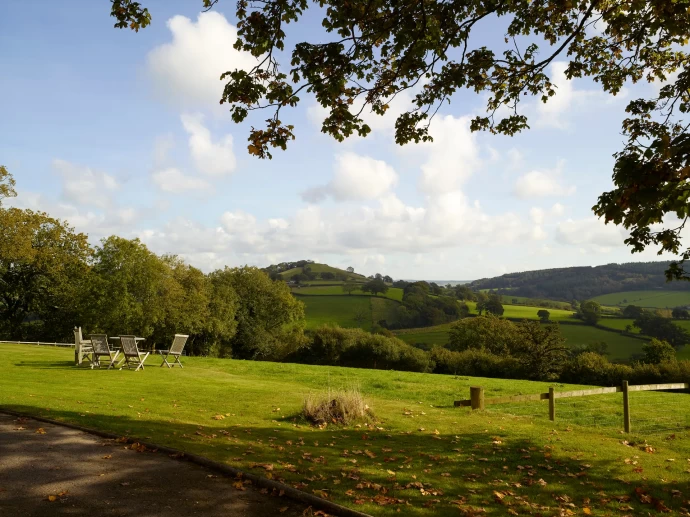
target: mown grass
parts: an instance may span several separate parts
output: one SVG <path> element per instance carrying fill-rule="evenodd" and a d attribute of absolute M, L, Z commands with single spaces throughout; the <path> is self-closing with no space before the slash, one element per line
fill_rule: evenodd
<path fill-rule="evenodd" d="M 354 296 L 343 295 L 339 296 L 297 296 L 299 300 L 305 303 L 306 329 L 313 329 L 325 324 L 336 324 L 342 327 L 351 328 L 360 327 L 366 330 L 370 329 L 372 324 L 370 298 L 363 296 Z M 355 315 L 363 310 L 367 314 L 367 318 L 362 325 L 355 319 Z"/>
<path fill-rule="evenodd" d="M 566 411 L 553 422 L 547 421 L 545 404 L 523 406 L 524 417 L 513 417 L 511 408 L 494 407 L 484 412 L 452 407 L 452 400 L 467 397 L 470 385 L 484 386 L 487 397 L 548 391 L 548 383 L 469 378 L 425 374 L 216 359 L 186 358 L 184 370 L 153 367 L 139 372 L 74 368 L 72 351 L 0 344 L 0 355 L 3 359 L 0 392 L 0 406 L 170 446 L 284 481 L 303 490 L 377 516 L 433 516 L 530 514 L 553 515 L 645 515 L 659 508 L 658 499 L 678 514 L 687 503 L 687 460 L 690 456 L 690 435 L 685 431 L 673 430 L 673 440 L 667 434 L 621 436 L 617 425 L 596 429 L 577 425 L 585 422 L 581 412 Z M 307 425 L 299 416 L 306 394 L 357 384 L 379 420 L 372 426 L 315 428 Z M 686 414 L 690 406 L 688 395 L 663 393 L 645 407 L 661 416 L 670 404 Z M 586 397 L 590 414 L 616 415 L 619 407 L 612 397 Z M 641 503 L 637 489 L 653 498 L 655 505 Z M 558 391 L 578 388 L 558 385 Z M 643 393 L 631 403 L 641 403 Z"/>
<path fill-rule="evenodd" d="M 690 305 L 690 291 L 650 290 L 642 290 L 638 291 L 631 291 L 612 293 L 595 297 L 593 300 L 603 305 L 614 306 L 621 306 L 634 305 L 642 307 L 655 308 L 672 308 L 680 306 Z"/>

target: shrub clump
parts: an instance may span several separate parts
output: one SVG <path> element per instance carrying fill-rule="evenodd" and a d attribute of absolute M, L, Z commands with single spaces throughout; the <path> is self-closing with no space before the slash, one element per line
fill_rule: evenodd
<path fill-rule="evenodd" d="M 347 425 L 361 421 L 369 421 L 373 419 L 373 414 L 358 388 L 349 388 L 336 390 L 329 389 L 327 393 L 315 394 L 310 394 L 304 399 L 303 415 L 309 422 L 320 427 L 324 427 L 329 424 Z"/>

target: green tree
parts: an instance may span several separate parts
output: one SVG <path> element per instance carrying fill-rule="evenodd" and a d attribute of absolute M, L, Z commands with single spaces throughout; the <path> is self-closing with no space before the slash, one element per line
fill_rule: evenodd
<path fill-rule="evenodd" d="M 351 267 L 347 267 L 346 270 L 349 273 L 354 273 L 354 268 L 350 266 Z"/>
<path fill-rule="evenodd" d="M 662 340 L 666 341 L 675 347 L 680 347 L 690 343 L 690 333 L 673 323 L 673 321 L 658 314 L 654 314 L 650 312 L 643 312 L 634 322 L 635 326 L 639 328 L 642 334 Z"/>
<path fill-rule="evenodd" d="M 663 362 L 672 361 L 676 361 L 676 351 L 672 345 L 665 341 L 653 339 L 649 342 L 642 345 L 642 351 L 644 355 L 643 360 L 645 363 L 654 364 L 659 364 Z"/>
<path fill-rule="evenodd" d="M 201 333 L 193 339 L 189 346 L 194 353 L 201 355 L 232 357 L 232 340 L 236 333 L 238 322 L 236 317 L 240 302 L 239 298 L 233 286 L 233 278 L 223 270 L 216 270 L 207 276 L 210 290 L 208 310 L 208 317 Z"/>
<path fill-rule="evenodd" d="M 496 316 L 502 316 L 504 312 L 504 308 L 501 301 L 502 297 L 496 294 L 490 294 L 488 300 L 484 304 L 484 308 L 486 312 L 492 314 Z"/>
<path fill-rule="evenodd" d="M 596 302 L 589 300 L 581 304 L 579 310 L 579 314 L 582 320 L 586 323 L 590 325 L 594 325 L 598 322 L 601 317 L 601 306 Z"/>
<path fill-rule="evenodd" d="M 88 262 L 92 253 L 85 234 L 77 233 L 65 222 L 49 217 L 46 213 L 14 208 L 0 209 L 0 333 L 8 339 L 37 338 L 46 340 L 69 339 L 74 325 L 81 324 L 78 317 L 85 303 L 83 293 L 88 285 L 89 271 Z M 31 317 L 32 323 L 26 321 Z"/>
<path fill-rule="evenodd" d="M 359 285 L 353 282 L 347 282 L 342 285 L 342 289 L 344 293 L 345 291 L 349 296 L 354 291 L 358 289 L 359 289 Z"/>
<path fill-rule="evenodd" d="M 514 347 L 517 334 L 516 324 L 508 320 L 501 319 L 492 315 L 462 319 L 451 325 L 447 348 L 453 351 L 462 351 L 470 349 L 482 349 L 497 355 L 508 355 Z"/>
<path fill-rule="evenodd" d="M 241 358 L 266 359 L 279 358 L 293 347 L 300 346 L 303 340 L 304 314 L 304 304 L 295 298 L 286 284 L 273 282 L 264 272 L 255 267 L 246 266 L 239 268 L 229 268 L 216 272 L 216 275 L 227 275 L 227 280 L 237 295 L 239 302 L 236 313 L 237 329 L 231 341 L 233 356 Z"/>
<path fill-rule="evenodd" d="M 566 362 L 568 349 L 565 345 L 565 340 L 560 331 L 559 325 L 555 323 L 543 325 L 538 322 L 526 320 L 517 324 L 517 335 L 510 353 L 521 361 L 528 378 L 543 380 L 552 380 L 557 379 Z"/>
<path fill-rule="evenodd" d="M 623 309 L 622 314 L 625 318 L 635 319 L 641 315 L 644 311 L 642 308 L 634 305 L 628 305 Z"/>
<path fill-rule="evenodd" d="M 0 165 L 0 207 L 2 204 L 2 200 L 6 198 L 12 197 L 16 197 L 16 192 L 15 187 L 16 183 L 13 177 L 9 172 L 5 166 Z"/>
<path fill-rule="evenodd" d="M 373 279 L 368 282 L 364 284 L 361 288 L 363 292 L 369 292 L 376 296 L 380 293 L 384 294 L 388 291 L 388 287 L 382 279 Z"/>
<path fill-rule="evenodd" d="M 690 319 L 690 314 L 686 308 L 682 307 L 677 307 L 672 310 L 672 317 L 676 319 Z"/>
<path fill-rule="evenodd" d="M 542 309 L 537 312 L 537 316 L 538 316 L 541 322 L 548 322 L 550 317 L 550 313 L 548 310 Z"/>
<path fill-rule="evenodd" d="M 476 293 L 476 308 L 479 315 L 483 315 L 482 314 L 486 307 L 486 305 L 489 299 L 489 296 L 484 292 L 480 292 L 482 291 Z"/>
<path fill-rule="evenodd" d="M 353 318 L 354 320 L 360 328 L 364 326 L 370 319 L 371 315 L 370 312 L 364 309 L 360 309 L 354 314 Z"/>
<path fill-rule="evenodd" d="M 90 321 L 94 330 L 104 331 L 110 335 L 132 334 L 146 338 L 151 338 L 156 330 L 165 327 L 170 307 L 181 303 L 182 293 L 181 288 L 174 278 L 169 264 L 152 252 L 138 239 L 128 240 L 114 235 L 103 240 L 95 250 L 93 270 L 95 277 L 91 287 Z M 159 331 L 156 338 L 163 338 Z"/>
<path fill-rule="evenodd" d="M 544 103 L 557 93 L 550 66 L 557 60 L 566 60 L 566 78 L 591 77 L 606 93 L 618 94 L 627 81 L 658 81 L 663 85 L 647 98 L 631 99 L 622 128 L 629 141 L 616 156 L 613 178 L 615 189 L 600 196 L 594 213 L 631 230 L 627 243 L 640 252 L 651 243 L 677 255 L 680 251 L 680 234 L 684 223 L 657 231 L 669 213 L 675 213 L 682 223 L 688 214 L 687 168 L 690 160 L 688 121 L 683 118 L 690 110 L 690 70 L 686 44 L 690 33 L 690 11 L 684 1 L 658 1 L 618 2 L 613 0 L 516 2 L 454 1 L 429 0 L 424 3 L 357 0 L 329 0 L 320 5 L 321 24 L 332 37 L 324 39 L 320 33 L 306 42 L 300 20 L 310 6 L 306 1 L 269 0 L 237 3 L 238 37 L 234 47 L 258 58 L 252 70 L 230 70 L 220 77 L 226 81 L 220 102 L 229 105 L 234 122 L 243 122 L 252 110 L 269 109 L 265 127 L 250 129 L 248 151 L 256 156 L 271 158 L 270 148 L 286 149 L 288 142 L 295 138 L 293 125 L 285 121 L 285 112 L 301 103 L 303 92 L 309 92 L 327 112 L 321 130 L 340 141 L 352 135 L 366 136 L 371 130 L 363 115 L 369 110 L 380 116 L 389 110 L 391 100 L 406 90 L 412 95 L 412 107 L 397 117 L 394 136 L 397 144 L 430 140 L 429 122 L 440 106 L 463 89 L 485 94 L 487 111 L 472 119 L 471 129 L 512 136 L 530 126 L 520 101 L 531 95 Z M 151 13 L 137 1 L 111 0 L 111 15 L 116 18 L 115 27 L 138 30 L 151 24 Z M 484 38 L 485 24 L 499 19 L 507 26 L 501 37 L 489 42 Z M 670 277 L 687 278 L 681 264 L 675 264 L 667 271 Z M 277 56 L 288 53 L 290 68 L 281 67 Z M 204 8 L 211 8 L 218 0 L 201 0 Z M 680 254 L 683 260 L 690 257 L 690 249 Z M 285 47 L 286 41 L 295 44 L 291 50 Z"/>

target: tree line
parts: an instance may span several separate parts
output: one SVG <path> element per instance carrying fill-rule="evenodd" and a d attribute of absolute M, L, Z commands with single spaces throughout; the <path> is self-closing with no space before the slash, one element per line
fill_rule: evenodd
<path fill-rule="evenodd" d="M 11 208 L 0 208 L 0 338 L 15 340 L 71 341 L 73 326 L 81 326 L 86 333 L 104 332 L 110 335 L 132 334 L 146 338 L 147 342 L 167 346 L 175 333 L 190 334 L 187 351 L 193 354 L 249 358 L 273 357 L 278 349 L 300 346 L 304 342 L 304 305 L 294 298 L 285 283 L 271 281 L 267 274 L 254 267 L 224 268 L 205 274 L 174 255 L 156 255 L 137 239 L 130 240 L 115 236 L 108 237 L 95 247 L 90 245 L 85 234 L 76 232 L 66 223 L 41 212 Z"/>
<path fill-rule="evenodd" d="M 506 296 L 518 296 L 566 301 L 577 300 L 584 300 L 612 292 L 654 289 L 690 290 L 690 282 L 667 282 L 665 272 L 671 265 L 667 262 L 647 262 L 643 263 L 611 264 L 593 267 L 573 267 L 511 273 L 493 278 L 477 280 L 471 283 L 470 287 L 475 290 L 484 289 L 491 289 Z"/>

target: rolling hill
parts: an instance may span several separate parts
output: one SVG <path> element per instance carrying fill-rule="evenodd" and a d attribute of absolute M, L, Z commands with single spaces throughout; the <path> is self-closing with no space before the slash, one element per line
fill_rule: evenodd
<path fill-rule="evenodd" d="M 664 272 L 668 267 L 668 262 L 647 262 L 643 263 L 611 264 L 592 267 L 573 267 L 511 273 L 496 277 L 477 280 L 467 285 L 474 290 L 494 290 L 500 294 L 565 301 L 584 300 L 606 294 L 631 291 L 662 290 L 690 293 L 690 282 L 675 282 L 667 283 Z"/>

